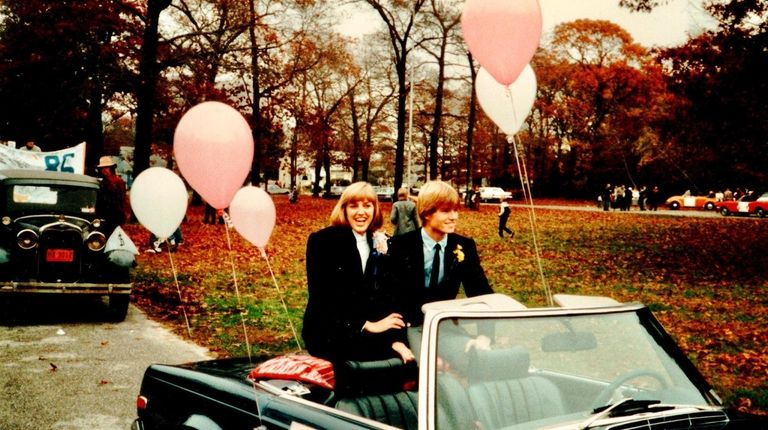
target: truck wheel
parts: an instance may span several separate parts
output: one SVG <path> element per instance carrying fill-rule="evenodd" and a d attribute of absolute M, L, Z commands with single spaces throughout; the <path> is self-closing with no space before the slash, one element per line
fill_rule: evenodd
<path fill-rule="evenodd" d="M 115 322 L 119 322 L 123 321 L 126 317 L 128 309 L 130 298 L 129 294 L 123 294 L 119 295 L 110 295 L 108 299 L 108 316 L 109 320 Z"/>

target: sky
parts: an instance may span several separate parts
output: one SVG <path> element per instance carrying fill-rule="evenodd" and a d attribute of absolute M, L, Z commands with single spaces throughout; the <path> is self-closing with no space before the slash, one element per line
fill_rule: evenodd
<path fill-rule="evenodd" d="M 546 34 L 557 24 L 582 18 L 610 20 L 626 29 L 637 42 L 647 47 L 668 47 L 680 45 L 686 41 L 691 33 L 697 34 L 712 23 L 701 10 L 701 0 L 670 0 L 666 5 L 657 7 L 650 13 L 631 12 L 618 6 L 618 0 L 539 0 L 543 19 L 542 32 Z M 351 36 L 355 36 L 373 31 L 380 23 L 380 18 L 367 8 L 357 12 L 348 11 L 349 15 L 337 28 L 339 32 Z"/>

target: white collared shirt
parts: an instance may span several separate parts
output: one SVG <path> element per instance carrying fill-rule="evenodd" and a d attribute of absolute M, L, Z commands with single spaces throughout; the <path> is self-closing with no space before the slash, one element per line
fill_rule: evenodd
<path fill-rule="evenodd" d="M 356 245 L 361 259 L 361 263 L 362 271 L 365 272 L 367 261 L 369 257 L 370 253 L 370 246 L 367 239 L 367 235 L 358 233 L 353 230 L 354 235 L 356 240 Z"/>

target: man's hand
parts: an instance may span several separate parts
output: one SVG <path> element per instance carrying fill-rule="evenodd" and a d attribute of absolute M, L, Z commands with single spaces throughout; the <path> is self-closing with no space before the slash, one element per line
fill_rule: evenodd
<path fill-rule="evenodd" d="M 477 338 L 471 339 L 465 344 L 465 348 L 464 353 L 469 352 L 473 348 L 477 350 L 490 350 L 491 339 L 483 335 L 479 335 Z"/>

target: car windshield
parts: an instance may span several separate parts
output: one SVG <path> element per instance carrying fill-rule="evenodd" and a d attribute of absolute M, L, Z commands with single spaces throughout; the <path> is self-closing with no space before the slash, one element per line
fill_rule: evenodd
<path fill-rule="evenodd" d="M 90 188 L 85 188 L 60 185 L 22 185 L 18 184 L 12 186 L 8 193 L 7 212 L 13 214 L 17 214 L 37 212 L 47 212 L 54 209 L 59 213 L 66 213 L 77 214 L 94 213 L 97 196 L 97 190 Z"/>
<path fill-rule="evenodd" d="M 663 336 L 654 336 L 660 326 L 644 323 L 639 312 L 620 312 L 607 314 L 527 316 L 523 318 L 488 319 L 464 318 L 443 320 L 438 327 L 437 364 L 435 377 L 436 419 L 438 429 L 482 428 L 486 430 L 497 429 L 525 429 L 581 421 L 592 415 L 595 409 L 628 398 L 643 400 L 659 400 L 664 404 L 707 406 L 705 398 L 664 345 Z M 468 341 L 483 346 L 483 336 L 490 340 L 489 348 L 468 348 Z"/>

